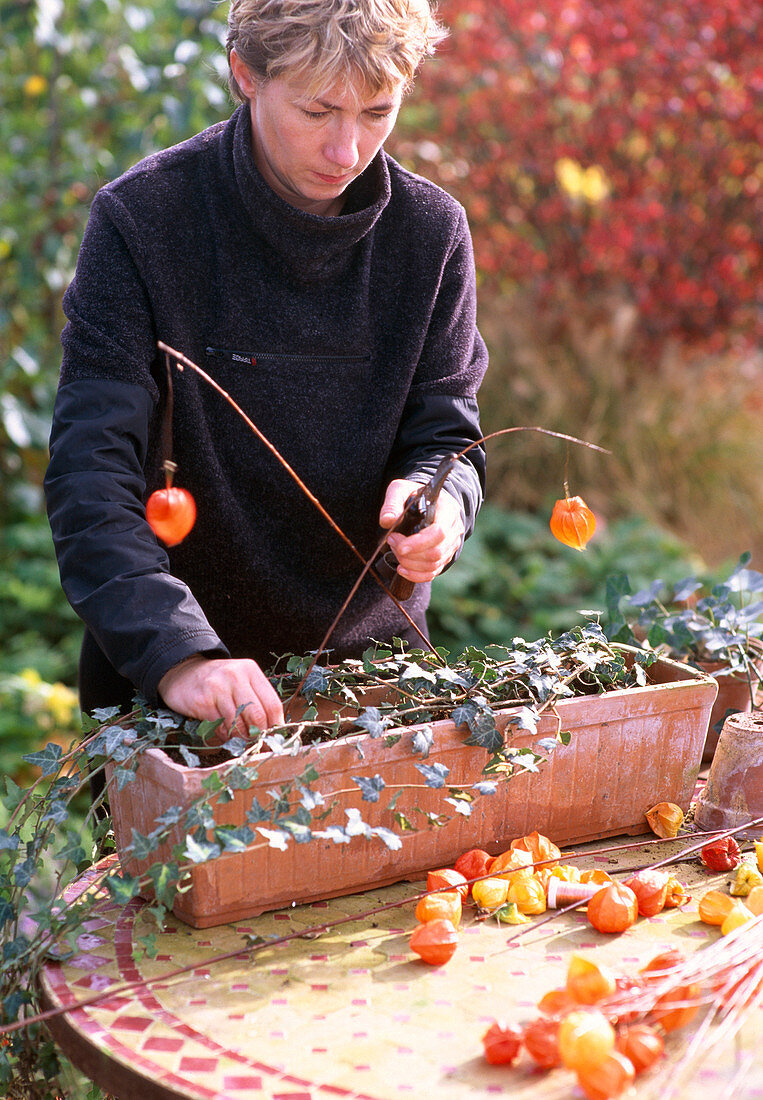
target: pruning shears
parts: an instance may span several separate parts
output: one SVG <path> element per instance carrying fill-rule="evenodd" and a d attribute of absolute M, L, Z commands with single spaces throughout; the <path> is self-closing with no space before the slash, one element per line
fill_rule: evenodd
<path fill-rule="evenodd" d="M 458 455 L 452 454 L 442 458 L 430 480 L 409 495 L 405 503 L 401 520 L 396 524 L 394 531 L 408 537 L 426 528 L 434 522 L 437 500 L 446 480 L 458 459 Z M 410 598 L 415 588 L 415 583 L 395 572 L 388 589 L 401 602 Z M 391 550 L 384 555 L 384 561 L 396 571 L 398 563 Z"/>

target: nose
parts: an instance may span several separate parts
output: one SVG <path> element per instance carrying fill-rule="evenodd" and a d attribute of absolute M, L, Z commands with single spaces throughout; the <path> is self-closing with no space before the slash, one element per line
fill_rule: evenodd
<path fill-rule="evenodd" d="M 337 121 L 324 146 L 323 152 L 327 160 L 332 164 L 345 170 L 353 168 L 358 163 L 358 138 L 356 126 L 354 122 Z"/>

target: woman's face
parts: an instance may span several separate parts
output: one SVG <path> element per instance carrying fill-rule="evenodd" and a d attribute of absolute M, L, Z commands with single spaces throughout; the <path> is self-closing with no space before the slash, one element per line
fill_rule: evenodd
<path fill-rule="evenodd" d="M 367 167 L 394 126 L 403 94 L 403 80 L 394 89 L 372 95 L 350 88 L 332 88 L 312 99 L 305 92 L 306 81 L 282 76 L 258 85 L 234 52 L 230 61 L 239 86 L 248 97 L 252 123 L 254 160 L 262 175 L 275 192 L 291 205 L 312 213 L 326 216 L 340 214 L 345 190 Z"/>

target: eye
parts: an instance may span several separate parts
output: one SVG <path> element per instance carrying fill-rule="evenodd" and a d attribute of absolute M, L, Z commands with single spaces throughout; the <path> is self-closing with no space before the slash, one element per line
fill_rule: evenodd
<path fill-rule="evenodd" d="M 302 111 L 305 116 L 311 119 L 319 120 L 327 117 L 331 113 L 328 111 L 313 111 L 303 108 Z"/>

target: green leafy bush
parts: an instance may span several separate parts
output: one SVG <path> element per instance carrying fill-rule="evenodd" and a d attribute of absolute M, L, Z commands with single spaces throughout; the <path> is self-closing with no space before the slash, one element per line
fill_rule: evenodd
<path fill-rule="evenodd" d="M 455 651 L 466 645 L 508 644 L 515 635 L 535 640 L 550 631 L 564 631 L 582 623 L 584 610 L 603 613 L 607 603 L 607 577 L 612 574 L 626 572 L 635 586 L 646 587 L 657 574 L 673 581 L 702 566 L 694 553 L 676 538 L 638 518 L 622 520 L 601 527 L 583 554 L 555 542 L 547 523 L 550 507 L 544 515 L 509 512 L 486 504 L 457 564 L 433 583 L 429 620 L 433 642 Z"/>

